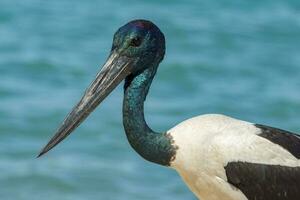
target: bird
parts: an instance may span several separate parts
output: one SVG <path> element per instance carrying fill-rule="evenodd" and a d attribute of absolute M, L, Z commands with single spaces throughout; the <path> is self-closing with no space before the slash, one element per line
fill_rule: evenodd
<path fill-rule="evenodd" d="M 176 170 L 191 191 L 201 200 L 300 200 L 300 136 L 294 133 L 264 125 L 244 121 L 220 114 L 205 114 L 185 120 L 169 130 L 162 132 L 157 132 L 148 126 L 144 113 L 144 105 L 150 86 L 159 66 L 165 55 L 165 36 L 158 26 L 149 20 L 141 19 L 136 19 L 125 24 L 115 32 L 110 53 L 105 63 L 83 95 L 80 100 L 66 117 L 54 135 L 37 156 L 42 156 L 72 133 L 105 98 L 124 80 L 123 117 L 123 126 L 130 145 L 140 156 L 148 161 Z"/>

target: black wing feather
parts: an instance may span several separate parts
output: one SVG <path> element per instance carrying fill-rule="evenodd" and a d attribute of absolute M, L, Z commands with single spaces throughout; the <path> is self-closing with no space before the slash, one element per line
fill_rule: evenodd
<path fill-rule="evenodd" d="M 241 162 L 230 162 L 225 168 L 227 177 L 227 181 L 234 186 L 242 191 L 249 200 L 300 200 L 300 167 L 293 167 L 274 165 L 257 164 L 253 163 Z"/>
<path fill-rule="evenodd" d="M 300 159 L 300 136 L 294 133 L 293 133 L 283 130 L 267 126 L 258 124 L 254 125 L 258 128 L 260 128 L 262 132 L 259 134 L 258 135 L 265 138 L 272 142 L 281 146 L 288 151 L 298 159 Z M 300 196 L 299 199 L 300 200 Z"/>

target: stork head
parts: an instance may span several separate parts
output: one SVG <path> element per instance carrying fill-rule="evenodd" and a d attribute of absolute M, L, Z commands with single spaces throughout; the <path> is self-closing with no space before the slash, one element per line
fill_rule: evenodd
<path fill-rule="evenodd" d="M 139 72 L 152 65 L 152 63 L 159 62 L 163 59 L 165 52 L 165 40 L 164 35 L 156 25 L 149 21 L 143 20 L 135 20 L 130 22 L 118 29 L 114 36 L 111 53 L 115 52 L 117 54 L 122 57 L 125 57 L 133 61 L 131 66 L 132 68 L 131 73 Z"/>
<path fill-rule="evenodd" d="M 126 24 L 118 29 L 114 36 L 113 42 L 110 54 L 108 58 L 94 80 L 86 90 L 82 98 L 81 99 L 67 116 L 55 134 L 45 147 L 40 151 L 39 157 L 46 153 L 59 143 L 74 131 L 87 117 L 111 92 L 120 82 L 130 75 L 134 76 L 142 72 L 149 67 L 158 66 L 158 63 L 163 59 L 165 52 L 165 39 L 163 34 L 157 26 L 151 22 L 146 20 L 135 20 Z"/>

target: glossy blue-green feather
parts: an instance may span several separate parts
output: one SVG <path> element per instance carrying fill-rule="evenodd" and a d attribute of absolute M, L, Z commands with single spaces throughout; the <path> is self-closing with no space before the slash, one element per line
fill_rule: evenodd
<path fill-rule="evenodd" d="M 145 69 L 141 74 L 134 76 L 127 77 L 125 84 L 125 89 L 123 105 L 123 123 L 128 140 L 130 144 L 135 150 L 139 154 L 148 161 L 156 163 L 163 165 L 170 165 L 170 161 L 174 158 L 176 148 L 172 143 L 172 138 L 166 133 L 158 133 L 152 130 L 147 124 L 145 120 L 144 113 L 144 102 L 150 86 L 154 76 L 156 72 L 156 66 Z"/>

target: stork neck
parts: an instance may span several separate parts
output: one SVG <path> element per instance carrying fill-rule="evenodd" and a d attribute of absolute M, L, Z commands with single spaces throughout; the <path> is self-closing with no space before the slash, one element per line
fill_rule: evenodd
<path fill-rule="evenodd" d="M 126 78 L 125 83 L 125 91 L 123 105 L 123 123 L 128 140 L 130 144 L 135 150 L 139 154 L 148 161 L 163 165 L 169 166 L 171 161 L 174 157 L 176 148 L 172 144 L 172 139 L 170 135 L 166 133 L 157 133 L 152 130 L 147 124 L 145 120 L 144 113 L 144 103 L 149 89 L 154 76 L 156 72 L 156 67 L 146 69 L 140 74 L 136 76 L 130 76 Z"/>

